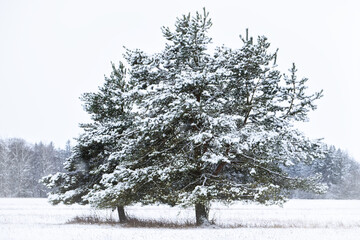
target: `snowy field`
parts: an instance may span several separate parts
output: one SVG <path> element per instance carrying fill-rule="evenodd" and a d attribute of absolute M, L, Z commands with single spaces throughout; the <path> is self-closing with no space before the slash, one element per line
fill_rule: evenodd
<path fill-rule="evenodd" d="M 222 226 L 243 226 L 235 228 L 231 227 L 171 229 L 157 228 L 127 228 L 116 225 L 67 224 L 67 222 L 75 217 L 96 216 L 104 218 L 116 218 L 116 214 L 110 210 L 93 210 L 88 207 L 75 205 L 71 206 L 53 206 L 47 203 L 47 199 L 0 199 L 0 240 L 71 240 L 98 240 L 102 239 L 107 240 L 124 239 L 128 240 L 137 239 L 155 240 L 206 239 L 233 240 L 244 239 L 248 240 L 257 239 L 265 240 L 270 239 L 303 240 L 316 239 L 337 240 L 341 239 L 345 240 L 360 239 L 360 201 L 307 200 L 292 200 L 285 204 L 283 208 L 275 206 L 244 205 L 240 203 L 228 207 L 220 205 L 214 205 L 209 217 Z M 160 206 L 143 207 L 139 206 L 127 207 L 128 214 L 135 217 L 147 219 L 159 219 L 165 221 L 185 221 L 194 219 L 194 209 L 183 209 Z"/>

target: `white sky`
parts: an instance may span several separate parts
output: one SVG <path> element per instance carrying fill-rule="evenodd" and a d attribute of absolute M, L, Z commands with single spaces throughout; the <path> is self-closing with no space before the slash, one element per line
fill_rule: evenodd
<path fill-rule="evenodd" d="M 324 138 L 325 142 L 343 148 L 360 161 L 360 148 L 357 140 L 360 135 L 359 93 L 360 81 L 360 3 L 356 0 L 301 0 L 297 1 L 263 0 L 251 1 L 231 0 L 164 0 L 160 1 L 78 0 L 0 0 L 0 138 L 19 137 L 31 142 L 54 142 L 56 146 L 63 147 L 66 141 L 75 137 L 80 133 L 79 123 L 86 122 L 89 118 L 82 108 L 82 104 L 79 98 L 82 93 L 96 90 L 103 83 L 104 75 L 109 75 L 111 70 L 110 62 L 122 61 L 123 46 L 130 48 L 139 48 L 147 52 L 160 51 L 165 44 L 160 30 L 161 26 L 173 26 L 175 19 L 185 13 L 199 11 L 205 6 L 210 13 L 214 25 L 210 33 L 215 45 L 225 44 L 230 47 L 240 47 L 242 43 L 237 35 L 245 33 L 247 27 L 253 36 L 262 35 L 267 36 L 274 49 L 279 48 L 278 63 L 282 69 L 287 70 L 294 61 L 299 69 L 299 77 L 308 77 L 311 91 L 323 89 L 325 97 L 318 102 L 318 109 L 310 115 L 310 121 L 301 127 L 310 138 Z"/>

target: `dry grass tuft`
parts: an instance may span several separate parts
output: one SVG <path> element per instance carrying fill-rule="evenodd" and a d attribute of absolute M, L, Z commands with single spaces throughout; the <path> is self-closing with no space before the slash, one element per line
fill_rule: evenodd
<path fill-rule="evenodd" d="M 101 225 L 103 224 L 112 225 L 119 224 L 118 222 L 111 218 L 107 218 L 105 219 L 95 215 L 96 216 L 77 216 L 70 220 L 65 223 L 70 224 L 97 224 Z"/>
<path fill-rule="evenodd" d="M 111 218 L 107 218 L 105 219 L 98 216 L 78 216 L 66 222 L 68 224 L 87 224 L 110 225 L 119 225 L 123 227 L 136 228 L 195 228 L 196 226 L 194 222 L 188 221 L 183 222 L 163 220 L 147 219 L 140 219 L 133 217 L 129 217 L 127 223 L 121 223 Z"/>
<path fill-rule="evenodd" d="M 175 221 L 164 220 L 146 219 L 140 219 L 133 217 L 129 217 L 128 221 L 124 224 L 123 225 L 124 227 L 141 228 L 192 228 L 196 227 L 195 223 L 190 221 L 183 222 Z"/>

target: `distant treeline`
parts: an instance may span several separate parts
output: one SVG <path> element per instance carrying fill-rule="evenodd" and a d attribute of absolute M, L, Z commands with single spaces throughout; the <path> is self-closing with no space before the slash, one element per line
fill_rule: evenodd
<path fill-rule="evenodd" d="M 0 140 L 0 197 L 47 197 L 47 189 L 39 181 L 39 179 L 46 175 L 55 173 L 63 170 L 63 164 L 66 158 L 70 156 L 70 142 L 67 143 L 65 149 L 56 149 L 52 143 L 48 144 L 39 143 L 35 144 L 31 144 L 22 139 L 14 138 L 12 139 Z"/>
<path fill-rule="evenodd" d="M 39 143 L 35 144 L 27 143 L 24 139 L 12 139 L 0 140 L 0 197 L 46 197 L 48 190 L 39 181 L 42 177 L 59 172 L 64 172 L 63 164 L 70 155 L 71 149 L 69 141 L 63 149 L 56 149 L 52 143 L 48 144 Z M 340 199 L 360 199 L 360 163 L 354 160 L 345 152 L 332 146 L 329 146 L 325 159 L 315 161 L 309 165 L 304 165 L 295 164 L 288 173 L 292 176 L 309 176 L 317 174 L 321 174 L 321 182 L 328 186 L 327 194 L 319 195 L 297 191 L 292 193 L 292 198 L 317 198 Z"/>
<path fill-rule="evenodd" d="M 295 198 L 302 198 L 341 199 L 360 199 L 360 163 L 351 158 L 347 153 L 339 149 L 337 149 L 333 146 L 328 146 L 327 153 L 324 159 L 313 161 L 313 163 L 309 165 L 295 165 L 291 169 L 290 175 L 295 176 L 308 176 L 317 174 L 321 174 L 320 177 L 322 183 L 326 185 L 328 189 L 326 194 L 319 195 L 297 191 L 293 192 L 292 197 Z"/>

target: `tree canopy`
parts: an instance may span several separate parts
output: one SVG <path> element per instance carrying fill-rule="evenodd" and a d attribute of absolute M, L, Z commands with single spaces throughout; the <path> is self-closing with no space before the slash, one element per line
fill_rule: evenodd
<path fill-rule="evenodd" d="M 306 121 L 309 112 L 316 109 L 315 101 L 322 96 L 322 92 L 307 94 L 307 78 L 297 78 L 295 63 L 291 67 L 288 74 L 282 73 L 276 64 L 277 51 L 271 51 L 267 38 L 261 35 L 255 40 L 242 37 L 243 47 L 236 49 L 221 46 L 210 52 L 207 47 L 212 43 L 208 33 L 212 23 L 206 10 L 202 14 L 197 12 L 195 16 L 185 15 L 177 19 L 174 30 L 167 27 L 161 28 L 167 43 L 160 53 L 148 54 L 138 49 L 132 50 L 127 49 L 124 55 L 128 69 L 121 62 L 118 68 L 113 65 L 113 72 L 98 92 L 84 94 L 85 109 L 92 117 L 92 123 L 81 126 L 85 131 L 79 138 L 73 154 L 65 166 L 68 172 L 50 176 L 43 181 L 53 188 L 52 202 L 79 203 L 90 203 L 98 207 L 122 206 L 138 202 L 147 204 L 159 202 L 172 205 L 195 206 L 197 224 L 203 224 L 207 222 L 209 208 L 212 201 L 232 202 L 236 200 L 253 201 L 266 204 L 282 204 L 290 190 L 299 189 L 318 192 L 324 191 L 323 186 L 318 184 L 319 176 L 296 177 L 289 174 L 288 167 L 298 164 L 309 163 L 324 156 L 324 150 L 320 142 L 310 140 L 293 126 L 296 121 Z"/>

